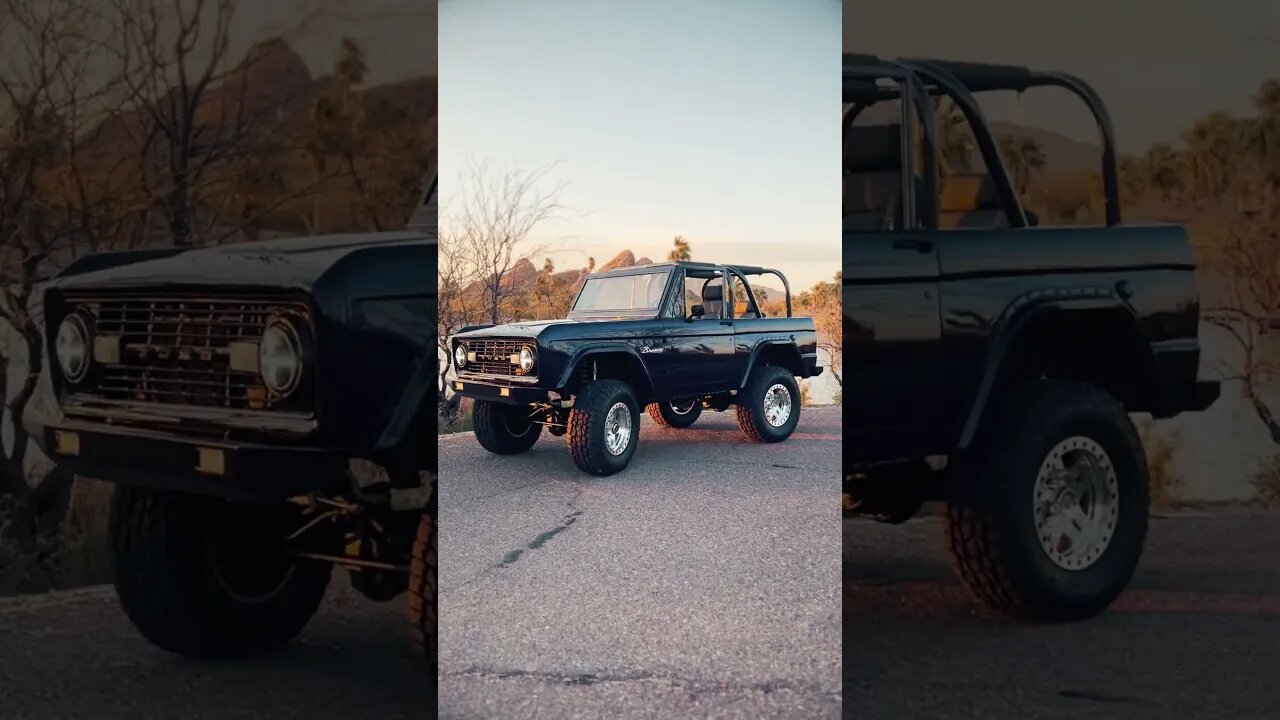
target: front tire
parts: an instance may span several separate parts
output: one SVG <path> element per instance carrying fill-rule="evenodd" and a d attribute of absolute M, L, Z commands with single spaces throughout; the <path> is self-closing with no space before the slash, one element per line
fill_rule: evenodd
<path fill-rule="evenodd" d="M 115 565 L 116 591 L 126 615 L 145 638 L 163 650 L 194 658 L 218 659 L 262 656 L 296 636 L 318 609 L 331 577 L 330 565 L 296 560 L 288 553 L 285 537 L 298 526 L 297 512 L 291 506 L 255 505 L 229 502 L 221 499 L 121 485 L 115 489 L 109 530 Z"/>
<path fill-rule="evenodd" d="M 473 422 L 477 440 L 482 447 L 493 454 L 510 455 L 522 453 L 532 448 L 539 438 L 543 426 L 530 420 L 528 407 L 521 405 L 512 405 L 489 401 L 477 400 L 474 405 L 473 414 Z"/>
<path fill-rule="evenodd" d="M 681 401 L 653 402 L 647 405 L 647 411 L 652 420 L 659 425 L 667 428 L 680 429 L 687 428 L 694 424 L 702 412 L 702 405 L 697 400 Z"/>
<path fill-rule="evenodd" d="M 640 419 L 638 403 L 632 390 L 626 383 L 616 380 L 599 380 L 588 383 L 577 395 L 569 416 L 569 427 L 566 439 L 570 453 L 576 465 L 585 472 L 599 476 L 608 476 L 623 470 L 630 463 L 638 441 Z"/>
<path fill-rule="evenodd" d="M 437 536 L 434 518 L 424 512 L 414 543 L 410 571 L 409 611 L 411 635 L 416 651 L 434 666 L 437 662 L 438 641 L 437 604 L 437 573 L 438 569 Z"/>
<path fill-rule="evenodd" d="M 753 370 L 745 386 L 738 396 L 736 410 L 738 425 L 747 438 L 758 442 L 775 443 L 786 439 L 795 431 L 800 415 L 800 394 L 797 382 L 789 370 L 775 366 L 760 366 Z"/>
<path fill-rule="evenodd" d="M 1147 530 L 1148 506 L 1148 469 L 1140 440 L 1122 404 L 1100 388 L 1077 382 L 1036 381 L 1008 388 L 987 425 L 991 431 L 972 455 L 959 459 L 960 496 L 948 504 L 947 537 L 957 575 L 973 596 L 988 606 L 1012 616 L 1041 621 L 1071 621 L 1091 617 L 1108 607 L 1130 582 L 1142 552 Z"/>

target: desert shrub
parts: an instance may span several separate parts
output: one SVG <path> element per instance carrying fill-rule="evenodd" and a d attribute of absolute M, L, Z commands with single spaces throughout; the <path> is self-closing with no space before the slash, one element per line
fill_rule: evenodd
<path fill-rule="evenodd" d="M 107 529 L 109 513 L 110 488 L 100 483 L 82 480 L 77 482 L 75 497 L 66 518 L 56 535 L 38 538 L 30 548 L 21 548 L 6 539 L 6 509 L 0 506 L 0 596 L 68 589 L 110 582 L 112 575 Z"/>
<path fill-rule="evenodd" d="M 473 413 L 473 401 L 469 398 L 462 398 L 457 406 L 456 413 L 451 416 L 443 411 L 438 413 L 438 434 L 448 434 L 471 431 L 474 429 L 472 417 Z"/>
<path fill-rule="evenodd" d="M 1175 456 L 1180 440 L 1180 433 L 1159 433 L 1155 421 L 1147 420 L 1137 425 L 1146 455 L 1150 478 L 1150 493 L 1152 505 L 1158 508 L 1167 508 L 1177 503 L 1180 499 L 1183 480 L 1175 466 Z"/>
<path fill-rule="evenodd" d="M 1272 507 L 1280 506 L 1280 454 L 1272 454 L 1260 459 L 1252 481 L 1259 500 Z"/>

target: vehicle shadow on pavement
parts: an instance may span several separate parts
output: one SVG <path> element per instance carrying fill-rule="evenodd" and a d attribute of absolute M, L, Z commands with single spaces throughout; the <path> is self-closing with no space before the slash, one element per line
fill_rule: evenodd
<path fill-rule="evenodd" d="M 1160 719 L 1172 717 L 1280 717 L 1280 688 L 1274 681 L 1274 669 L 1280 662 L 1280 646 L 1274 642 L 1280 623 L 1280 569 L 1274 564 L 1273 549 L 1280 538 L 1280 514 L 1186 518 L 1152 523 L 1146 551 L 1131 588 L 1101 615 L 1076 623 L 1042 624 L 1005 619 L 974 603 L 949 571 L 941 523 L 931 519 L 891 527 L 847 519 L 844 524 L 842 633 L 845 717 L 864 718 L 1071 718 Z"/>
<path fill-rule="evenodd" d="M 227 718 L 294 717 L 315 720 L 365 718 L 403 718 L 417 720 L 435 715 L 437 678 L 427 663 L 414 655 L 402 624 L 403 606 L 399 602 L 379 607 L 340 589 L 300 638 L 266 657 L 242 661 L 210 662 L 181 658 L 151 647 L 135 633 L 107 591 L 74 597 L 73 602 L 37 599 L 0 610 L 0 683 L 4 718 L 86 717 L 128 720 L 140 718 L 207 717 Z"/>

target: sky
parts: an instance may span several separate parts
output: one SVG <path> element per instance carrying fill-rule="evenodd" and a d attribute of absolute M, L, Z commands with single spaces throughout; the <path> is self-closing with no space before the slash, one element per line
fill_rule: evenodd
<path fill-rule="evenodd" d="M 570 211 L 534 231 L 534 244 L 554 243 L 553 261 L 562 269 L 585 266 L 588 255 L 603 263 L 625 248 L 656 260 L 665 258 L 677 234 L 689 239 L 694 260 L 774 266 L 783 271 L 797 290 L 830 278 L 840 269 L 838 101 L 841 3 L 837 0 L 655 0 L 643 3 L 606 3 L 589 0 L 442 0 L 439 9 L 440 116 L 439 121 L 442 222 L 447 228 L 453 181 L 471 162 L 527 172 L 551 167 L 545 188 L 563 184 L 559 199 Z M 540 267 L 547 252 L 533 258 Z"/>
<path fill-rule="evenodd" d="M 1251 111 L 1251 98 L 1265 78 L 1280 77 L 1280 3 L 1275 0 L 1037 0 L 964 0 L 962 12 L 956 0 L 845 0 L 844 49 L 890 57 L 919 57 L 1008 63 L 1073 72 L 1094 86 L 1108 105 L 1122 151 L 1143 150 L 1152 142 L 1174 140 L 1191 122 L 1217 108 L 1242 115 Z M 1030 92 L 1019 102 L 1006 97 L 990 106 L 991 116 L 1055 130 L 1080 141 L 1097 138 L 1088 116 L 1065 92 L 1045 89 Z"/>

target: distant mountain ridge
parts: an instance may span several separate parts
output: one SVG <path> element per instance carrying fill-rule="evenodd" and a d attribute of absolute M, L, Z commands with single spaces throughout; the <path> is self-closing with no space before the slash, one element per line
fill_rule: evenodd
<path fill-rule="evenodd" d="M 1005 135 L 1022 136 L 1033 138 L 1045 156 L 1045 170 L 1050 173 L 1087 171 L 1096 171 L 1101 169 L 1101 145 L 1074 140 L 1058 133 L 1005 121 L 993 121 L 989 124 L 995 138 Z"/>

